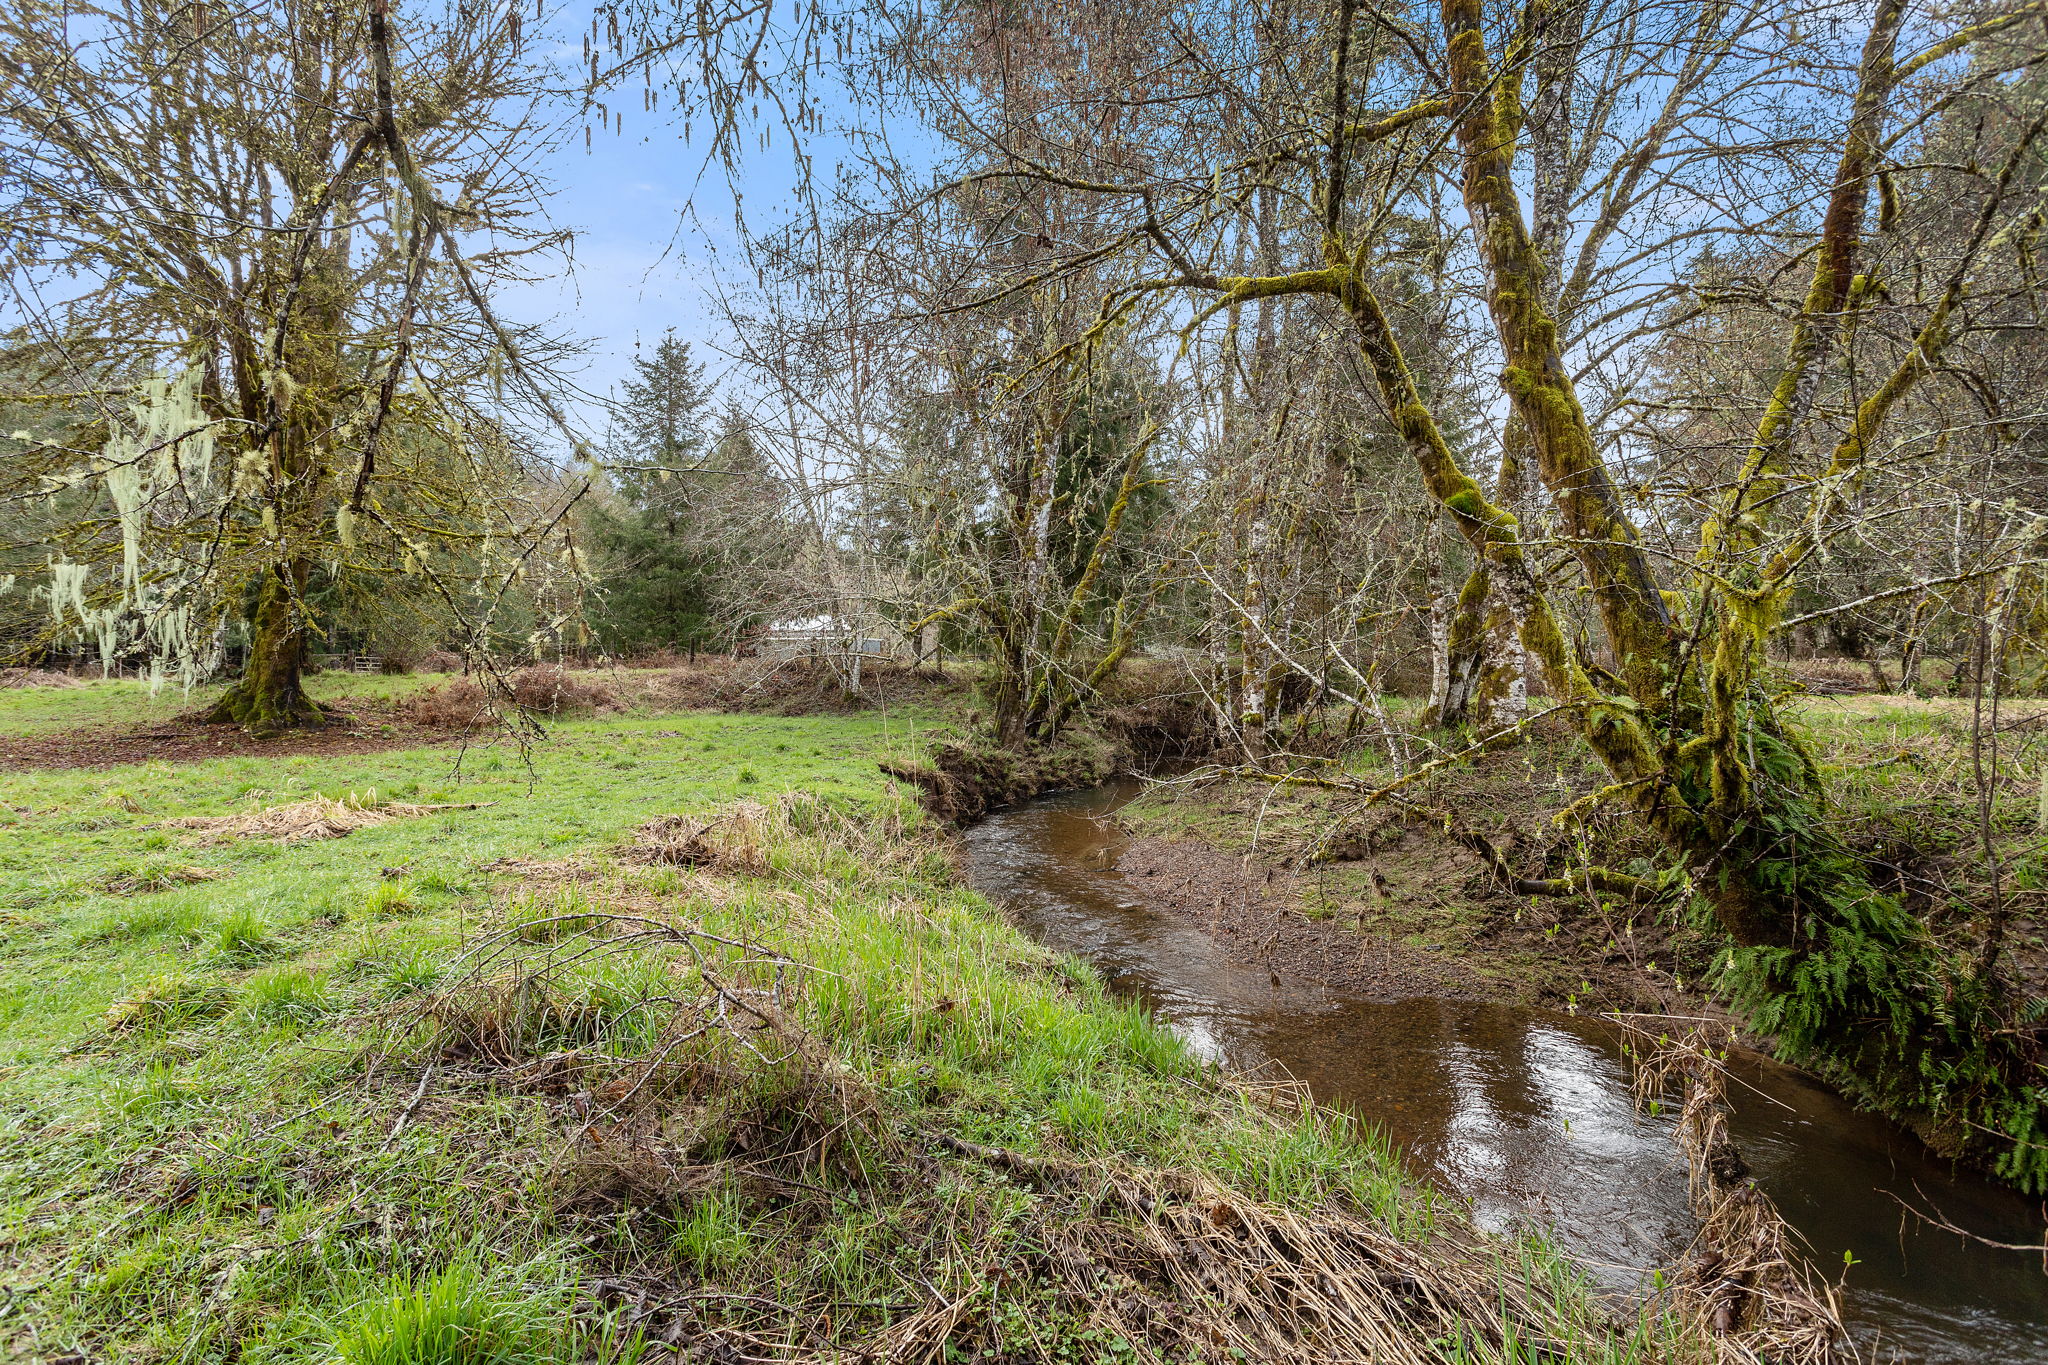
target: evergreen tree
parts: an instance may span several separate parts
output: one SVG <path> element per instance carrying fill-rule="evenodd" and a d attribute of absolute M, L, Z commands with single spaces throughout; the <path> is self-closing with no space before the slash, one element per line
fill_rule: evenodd
<path fill-rule="evenodd" d="M 687 342 L 664 337 L 651 356 L 634 358 L 635 377 L 624 384 L 612 465 L 615 499 L 591 513 L 589 528 L 600 578 L 598 605 L 592 614 L 599 640 L 611 654 L 629 654 L 664 648 L 693 650 L 729 648 L 771 598 L 774 572 L 788 557 L 784 489 L 765 464 L 736 409 L 722 415 L 715 438 L 706 431 L 710 390 Z"/>

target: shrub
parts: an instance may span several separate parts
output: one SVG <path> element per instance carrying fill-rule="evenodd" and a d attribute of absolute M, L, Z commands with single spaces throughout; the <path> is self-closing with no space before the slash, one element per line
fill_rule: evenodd
<path fill-rule="evenodd" d="M 513 704 L 530 713 L 551 716 L 617 709 L 620 705 L 615 695 L 605 686 L 578 678 L 556 665 L 539 665 L 516 670 L 506 678 Z M 471 678 L 461 678 L 423 691 L 408 704 L 405 712 L 417 723 L 435 728 L 465 729 L 485 722 L 492 712 L 485 689 Z"/>
<path fill-rule="evenodd" d="M 616 697 L 603 686 L 576 678 L 565 669 L 552 665 L 539 665 L 518 670 L 508 679 L 515 702 L 525 709 L 550 715 L 592 711 L 617 706 Z"/>
<path fill-rule="evenodd" d="M 473 682 L 466 678 L 428 688 L 405 704 L 404 713 L 417 724 L 438 729 L 465 729 L 488 722 L 490 711 L 485 692 Z"/>

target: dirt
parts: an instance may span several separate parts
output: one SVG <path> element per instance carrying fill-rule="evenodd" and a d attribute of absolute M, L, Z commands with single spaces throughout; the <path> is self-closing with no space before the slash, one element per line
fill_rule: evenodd
<path fill-rule="evenodd" d="M 1705 972 L 1709 948 L 1689 932 L 1676 931 L 1653 910 L 1617 905 L 1611 899 L 1523 897 L 1500 888 L 1478 858 L 1430 822 L 1382 809 L 1346 820 L 1337 839 L 1322 841 L 1335 814 L 1314 795 L 1285 798 L 1223 786 L 1126 811 L 1125 823 L 1137 837 L 1119 865 L 1138 893 L 1284 975 L 1379 997 L 1427 995 L 1491 1000 L 1598 1011 L 1697 1012 L 1708 1006 L 1695 984 Z M 1516 797 L 1496 769 L 1459 794 L 1460 809 L 1505 812 L 1491 836 L 1521 862 L 1545 862 L 1540 823 L 1517 820 Z"/>
<path fill-rule="evenodd" d="M 1201 928 L 1243 962 L 1268 968 L 1277 980 L 1322 985 L 1376 1000 L 1416 998 L 1485 999 L 1499 994 L 1491 982 L 1445 954 L 1362 929 L 1357 923 L 1318 922 L 1300 912 L 1300 878 L 1284 869 L 1227 853 L 1198 841 L 1140 838 L 1127 847 L 1117 861 L 1118 870 L 1146 904 Z"/>
<path fill-rule="evenodd" d="M 37 736 L 0 736 L 0 763 L 23 769 L 97 769 L 155 761 L 185 763 L 230 756 L 280 757 L 353 755 L 460 742 L 463 737 L 413 724 L 401 718 L 361 711 L 338 715 L 326 726 L 258 740 L 235 725 L 207 723 L 203 711 L 138 727 L 96 726 Z"/>

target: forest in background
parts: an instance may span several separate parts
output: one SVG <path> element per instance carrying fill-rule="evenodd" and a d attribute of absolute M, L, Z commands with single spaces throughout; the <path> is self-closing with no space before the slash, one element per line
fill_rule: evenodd
<path fill-rule="evenodd" d="M 1251 3 L 677 6 L 622 0 L 588 13 L 469 5 L 31 4 L 0 18 L 0 247 L 13 289 L 0 372 L 0 646 L 14 665 L 117 665 L 177 684 L 232 673 L 215 718 L 266 735 L 322 721 L 301 679 L 318 654 L 371 652 L 399 668 L 451 650 L 515 719 L 508 674 L 522 662 L 750 648 L 765 629 L 807 622 L 850 689 L 862 639 L 976 659 L 985 745 L 1011 755 L 1055 747 L 1086 727 L 1135 659 L 1167 664 L 1201 705 L 1218 762 L 1250 780 L 1336 791 L 1358 811 L 1400 800 L 1419 778 L 1562 726 L 1609 778 L 1556 819 L 1626 818 L 1654 856 L 1498 873 L 1520 893 L 1654 902 L 1720 936 L 1713 988 L 1780 1051 L 2038 1192 L 2048 1186 L 2043 1001 L 2010 966 L 2012 927 L 2029 913 L 2007 838 L 2048 810 L 2048 770 L 2013 758 L 2048 669 L 2041 264 L 2048 197 L 2048 10 L 2041 5 L 1627 0 Z M 568 268 L 534 161 L 550 139 L 632 126 L 667 130 L 735 193 L 762 157 L 794 166 L 786 205 L 744 225 L 748 278 L 726 290 L 715 383 L 704 344 L 663 339 L 601 409 L 568 376 L 585 339 L 505 315 L 498 294 L 525 275 Z M 1966 699 L 1982 895 L 1938 933 L 1848 835 L 1786 699 L 1804 684 Z M 1391 780 L 1346 766 L 1362 750 L 1393 766 Z"/>

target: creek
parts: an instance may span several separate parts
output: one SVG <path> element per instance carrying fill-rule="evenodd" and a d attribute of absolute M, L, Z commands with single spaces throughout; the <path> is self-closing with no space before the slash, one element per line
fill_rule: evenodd
<path fill-rule="evenodd" d="M 1384 1130 L 1417 1175 L 1468 1204 L 1478 1226 L 1546 1234 L 1615 1294 L 1641 1293 L 1651 1267 L 1675 1263 L 1695 1230 L 1668 1119 L 1637 1117 L 1612 1028 L 1599 1020 L 1506 1004 L 1424 999 L 1382 1002 L 1282 982 L 1265 968 L 1235 960 L 1206 932 L 1141 902 L 1114 866 L 1127 840 L 1110 815 L 1139 790 L 1135 779 L 1039 799 L 992 814 L 963 835 L 968 880 L 1044 944 L 1092 961 L 1117 990 L 1140 998 L 1204 1058 L 1249 1073 L 1280 1071 L 1308 1085 L 1318 1100 Z M 2040 1243 L 2044 1219 L 2038 1202 L 1938 1160 L 1911 1135 L 1792 1070 L 1757 1057 L 1736 1061 L 1732 1134 L 1759 1183 L 1806 1241 L 1823 1273 L 1843 1281 L 1845 1317 L 1867 1359 L 2036 1365 L 2048 1360 L 2048 1267 L 2041 1256 L 1993 1249 L 1932 1227 L 1904 1211 L 1902 1200 L 1994 1242 Z"/>

